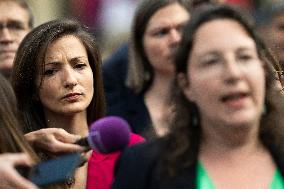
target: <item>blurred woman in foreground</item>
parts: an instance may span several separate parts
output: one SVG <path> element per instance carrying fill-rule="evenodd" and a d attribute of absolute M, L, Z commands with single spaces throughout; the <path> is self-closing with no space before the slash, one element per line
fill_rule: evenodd
<path fill-rule="evenodd" d="M 239 188 L 280 189 L 284 188 L 284 166 L 283 162 L 284 154 L 284 136 L 283 125 L 278 116 L 284 112 L 277 112 L 270 98 L 270 93 L 274 93 L 274 75 L 270 68 L 274 63 L 260 40 L 254 32 L 251 25 L 241 12 L 228 6 L 204 6 L 197 10 L 193 15 L 190 22 L 186 25 L 183 38 L 178 53 L 176 61 L 176 81 L 173 86 L 173 102 L 176 106 L 174 120 L 171 125 L 171 131 L 167 136 L 151 143 L 143 144 L 127 150 L 122 156 L 117 169 L 115 182 L 112 189 L 121 188 L 125 189 L 132 188 L 140 189 L 161 188 L 205 188 L 216 189 Z M 140 170 L 137 175 L 135 170 Z"/>

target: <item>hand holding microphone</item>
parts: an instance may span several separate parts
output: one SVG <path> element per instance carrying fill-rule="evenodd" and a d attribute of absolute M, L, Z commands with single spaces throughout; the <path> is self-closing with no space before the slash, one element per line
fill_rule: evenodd
<path fill-rule="evenodd" d="M 85 147 L 88 147 L 100 153 L 109 153 L 118 150 L 122 149 L 128 145 L 130 138 L 130 128 L 127 122 L 123 119 L 119 117 L 115 116 L 110 116 L 99 119 L 90 125 L 90 131 L 88 136 L 84 138 L 79 139 L 79 135 L 74 135 L 69 133 L 63 129 L 59 128 L 46 128 L 31 132 L 25 135 L 25 137 L 30 144 L 36 148 L 38 148 L 50 153 L 50 154 L 57 155 L 75 152 L 81 152 L 85 151 Z"/>
<path fill-rule="evenodd" d="M 44 129 L 42 130 L 27 136 L 31 141 L 39 143 L 40 136 L 47 139 L 44 144 L 48 141 L 52 142 L 51 146 L 55 146 L 53 140 L 57 141 L 64 144 L 65 139 L 62 141 L 62 136 L 66 137 L 70 139 L 67 143 L 68 147 L 67 149 L 71 151 L 72 150 L 79 152 L 86 147 L 88 147 L 100 153 L 110 153 L 116 151 L 121 150 L 127 146 L 130 140 L 130 128 L 127 122 L 121 118 L 114 116 L 109 116 L 98 120 L 91 124 L 90 129 L 89 135 L 84 138 L 78 139 L 72 142 L 78 136 L 70 134 L 65 131 L 62 131 L 62 129 L 52 128 Z M 82 155 L 79 153 L 68 153 L 62 156 L 57 156 L 57 158 L 42 162 L 33 167 L 27 171 L 24 175 L 28 175 L 27 178 L 37 185 L 43 187 L 62 182 L 69 178 L 73 175 L 76 168 L 81 165 L 82 159 Z M 61 147 L 56 150 L 57 154 L 65 152 L 60 150 L 62 149 L 67 150 Z M 58 133 L 61 137 L 61 141 L 56 140 Z M 78 148 L 74 148 L 70 145 L 76 146 Z M 43 145 L 46 150 L 47 145 Z M 54 174 L 50 174 L 51 171 Z"/>
<path fill-rule="evenodd" d="M 94 150 L 101 153 L 109 153 L 120 150 L 126 147 L 128 144 L 130 140 L 130 128 L 127 122 L 123 119 L 119 117 L 115 116 L 107 116 L 109 117 L 102 118 L 98 120 L 91 124 L 89 134 L 88 136 L 77 141 L 74 143 L 76 144 L 89 147 Z"/>
<path fill-rule="evenodd" d="M 25 136 L 26 140 L 35 148 L 46 152 L 52 156 L 55 155 L 55 156 L 68 153 L 79 152 L 83 152 L 84 148 L 80 146 L 73 144 L 81 137 L 78 135 L 76 135 L 68 133 L 68 132 L 61 128 L 46 128 L 38 130 L 25 134 Z"/>

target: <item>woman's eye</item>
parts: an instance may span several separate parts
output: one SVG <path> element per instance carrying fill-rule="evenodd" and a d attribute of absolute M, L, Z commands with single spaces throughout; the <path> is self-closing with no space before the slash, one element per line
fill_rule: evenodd
<path fill-rule="evenodd" d="M 214 64 L 218 63 L 218 60 L 217 59 L 213 59 L 206 62 L 208 64 Z"/>
<path fill-rule="evenodd" d="M 44 71 L 44 76 L 49 76 L 54 75 L 57 70 L 55 69 L 48 69 Z"/>
<path fill-rule="evenodd" d="M 247 54 L 242 54 L 244 55 L 239 55 L 238 59 L 243 61 L 250 60 L 253 58 L 252 56 Z"/>
<path fill-rule="evenodd" d="M 160 30 L 154 33 L 154 36 L 159 37 L 161 37 L 167 34 L 169 32 L 165 29 L 161 29 L 163 30 Z"/>
<path fill-rule="evenodd" d="M 205 54 L 201 56 L 200 57 L 200 62 L 202 66 L 208 66 L 217 64 L 223 61 L 223 57 L 221 55 L 214 53 L 215 54 L 209 53 L 211 54 Z"/>
<path fill-rule="evenodd" d="M 219 59 L 209 59 L 205 60 L 201 63 L 204 65 L 210 65 L 217 64 L 219 61 Z"/>
<path fill-rule="evenodd" d="M 84 69 L 87 65 L 84 63 L 78 63 L 80 64 L 76 64 L 75 67 L 77 69 Z"/>

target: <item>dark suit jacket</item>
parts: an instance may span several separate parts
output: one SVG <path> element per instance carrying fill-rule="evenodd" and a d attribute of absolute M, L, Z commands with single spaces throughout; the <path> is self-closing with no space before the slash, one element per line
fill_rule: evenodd
<path fill-rule="evenodd" d="M 128 61 L 128 44 L 124 44 L 109 58 L 103 63 L 103 79 L 106 98 L 107 108 L 107 115 L 116 115 L 122 117 L 127 120 L 131 127 L 133 132 L 144 136 L 143 133 L 150 128 L 151 122 L 149 113 L 144 102 L 144 97 L 141 95 L 137 95 L 133 93 L 130 89 L 126 87 L 125 83 L 126 81 Z"/>
<path fill-rule="evenodd" d="M 162 149 L 166 148 L 165 142 L 161 139 L 158 140 L 137 145 L 132 148 L 126 149 L 122 155 L 117 163 L 116 168 L 115 175 L 115 179 L 111 189 L 192 189 L 196 188 L 196 164 L 193 165 L 173 179 L 161 179 L 156 172 L 159 165 L 158 160 L 162 153 Z M 273 157 L 283 177 L 284 177 L 284 158 L 277 155 L 275 149 L 271 148 L 270 149 Z"/>

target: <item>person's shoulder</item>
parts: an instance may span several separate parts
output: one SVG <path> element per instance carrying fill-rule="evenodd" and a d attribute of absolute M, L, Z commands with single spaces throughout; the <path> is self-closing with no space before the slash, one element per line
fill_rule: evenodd
<path fill-rule="evenodd" d="M 126 68 L 126 66 L 128 63 L 128 44 L 126 43 L 124 43 L 112 54 L 107 59 L 103 61 L 103 68 L 104 70 L 108 68 L 118 67 L 122 67 L 121 66 Z"/>
<path fill-rule="evenodd" d="M 283 176 L 284 176 L 284 154 L 283 145 L 278 143 L 279 144 L 267 144 L 267 147 L 273 159 L 280 171 Z"/>
<path fill-rule="evenodd" d="M 132 146 L 131 146 L 125 150 L 124 151 L 122 156 L 132 158 L 132 156 L 135 160 L 135 158 L 147 160 L 155 160 L 160 153 L 161 155 L 161 153 L 165 147 L 165 140 L 162 138 L 158 138 L 143 142 L 140 142 Z"/>
<path fill-rule="evenodd" d="M 149 188 L 147 184 L 151 179 L 152 172 L 155 168 L 161 150 L 163 146 L 163 140 L 159 139 L 153 140 L 141 143 L 135 145 L 125 149 L 119 159 L 116 165 L 115 170 L 115 177 L 112 189 L 128 189 L 132 188 L 139 189 Z"/>
<path fill-rule="evenodd" d="M 125 89 L 125 81 L 127 73 L 128 61 L 128 45 L 127 43 L 120 46 L 116 52 L 115 52 L 108 58 L 104 61 L 103 60 L 102 68 L 102 72 L 105 90 L 106 90 L 106 95 L 108 102 L 113 95 L 117 96 L 112 93 L 117 93 L 117 91 L 124 93 Z"/>

